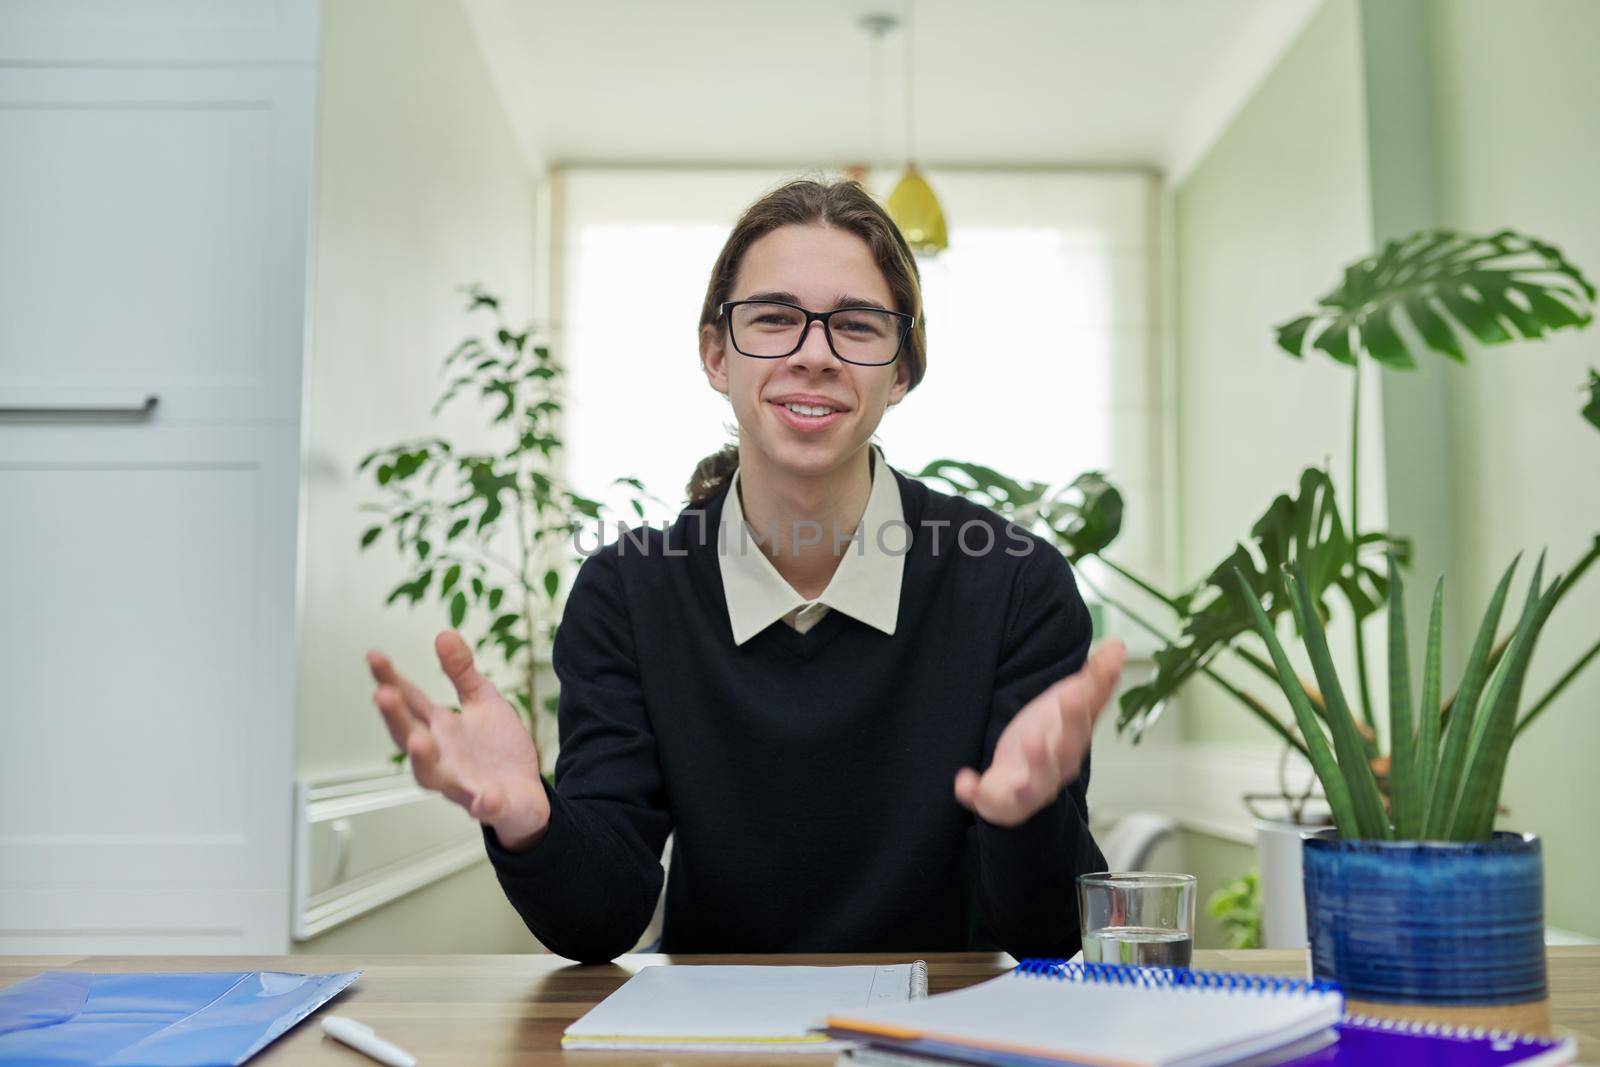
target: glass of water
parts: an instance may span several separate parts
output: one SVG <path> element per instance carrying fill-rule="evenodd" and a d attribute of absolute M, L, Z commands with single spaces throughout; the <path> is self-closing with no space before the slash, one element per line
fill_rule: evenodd
<path fill-rule="evenodd" d="M 1084 961 L 1088 962 L 1188 968 L 1191 963 L 1195 912 L 1196 880 L 1194 875 L 1144 872 L 1106 872 L 1078 875 L 1077 888 Z"/>

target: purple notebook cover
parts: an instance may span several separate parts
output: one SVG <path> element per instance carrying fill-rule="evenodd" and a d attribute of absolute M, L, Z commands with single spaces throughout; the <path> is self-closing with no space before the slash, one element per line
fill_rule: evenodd
<path fill-rule="evenodd" d="M 1281 1067 L 1344 1067 L 1348 1065 L 1405 1064 L 1409 1067 L 1498 1067 L 1515 1064 L 1521 1067 L 1543 1067 L 1575 1062 L 1577 1045 L 1571 1040 L 1444 1027 L 1351 1016 L 1339 1024 L 1339 1041 L 1319 1051 L 1287 1062 Z"/>

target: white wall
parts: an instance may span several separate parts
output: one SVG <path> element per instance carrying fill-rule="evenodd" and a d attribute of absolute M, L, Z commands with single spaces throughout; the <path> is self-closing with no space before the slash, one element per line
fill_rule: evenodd
<path fill-rule="evenodd" d="M 363 652 L 379 646 L 438 697 L 446 695 L 432 651 L 432 636 L 448 622 L 436 606 L 384 607 L 384 598 L 403 570 L 387 543 L 360 554 L 357 539 L 369 522 L 357 507 L 376 496 L 353 469 L 367 450 L 433 431 L 471 444 L 477 421 L 469 405 L 430 420 L 444 354 L 480 324 L 468 319 L 457 286 L 477 281 L 506 298 L 515 317 L 527 316 L 533 291 L 534 181 L 514 139 L 464 14 L 455 0 L 325 0 L 323 12 L 307 403 L 296 766 L 299 777 L 384 768 L 393 748 L 372 701 Z M 530 951 L 538 948 L 498 889 L 486 864 L 477 865 L 297 947 L 303 951 Z"/>
<path fill-rule="evenodd" d="M 1600 79 L 1595 76 L 1592 44 L 1600 38 L 1600 6 L 1581 0 L 1539 0 L 1510 7 L 1480 0 L 1453 0 L 1428 4 L 1439 182 L 1437 213 L 1442 224 L 1479 233 L 1513 227 L 1554 242 L 1593 280 L 1600 274 L 1600 217 L 1594 209 L 1594 176 L 1600 172 Z M 1457 631 L 1470 635 L 1500 573 L 1518 551 L 1526 553 L 1514 591 L 1519 594 L 1539 550 L 1549 547 L 1547 573 L 1567 570 L 1600 531 L 1600 434 L 1577 415 L 1588 367 L 1600 367 L 1600 327 L 1471 353 L 1468 367 L 1451 369 L 1459 495 L 1453 519 L 1461 540 L 1462 579 L 1449 583 L 1457 611 L 1470 614 Z M 1513 748 L 1501 803 L 1509 810 L 1500 825 L 1544 837 L 1548 922 L 1600 937 L 1600 855 L 1593 847 L 1600 792 L 1592 761 L 1600 746 L 1600 665 L 1592 664 Z M 1524 696 L 1530 704 L 1600 636 L 1600 576 L 1593 570 L 1552 615 L 1530 669 Z"/>
<path fill-rule="evenodd" d="M 1179 579 L 1198 581 L 1232 549 L 1277 494 L 1295 491 L 1301 469 L 1330 462 L 1345 524 L 1349 524 L 1351 370 L 1318 354 L 1296 361 L 1275 346 L 1272 326 L 1304 312 L 1338 281 L 1343 264 L 1368 253 L 1371 235 L 1358 9 L 1355 0 L 1329 0 L 1208 153 L 1174 193 L 1176 260 L 1176 391 Z M 1183 691 L 1184 732 L 1191 739 L 1269 742 L 1272 735 L 1207 680 L 1199 677 Z M 1361 527 L 1381 530 L 1384 519 L 1381 432 L 1373 389 L 1365 388 Z M 1353 646 L 1343 614 L 1329 630 L 1343 678 L 1352 678 Z M 1216 664 L 1260 696 L 1274 692 L 1272 683 L 1222 657 Z M 1382 642 L 1368 633 L 1367 648 L 1375 699 L 1383 688 Z"/>

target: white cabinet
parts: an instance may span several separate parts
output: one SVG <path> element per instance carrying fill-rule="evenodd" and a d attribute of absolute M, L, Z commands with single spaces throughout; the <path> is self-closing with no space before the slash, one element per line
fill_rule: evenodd
<path fill-rule="evenodd" d="M 273 953 L 287 951 L 301 388 L 315 75 L 315 2 L 150 3 L 10 3 L 0 15 L 0 59 L 23 61 L 0 70 L 0 621 L 0 953 Z"/>

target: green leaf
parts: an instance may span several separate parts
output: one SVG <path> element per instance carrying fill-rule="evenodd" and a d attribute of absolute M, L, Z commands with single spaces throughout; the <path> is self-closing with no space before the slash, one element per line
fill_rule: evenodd
<path fill-rule="evenodd" d="M 1479 840 L 1491 837 L 1503 777 L 1515 731 L 1517 712 L 1528 667 L 1538 636 L 1555 605 L 1560 585 L 1559 576 L 1541 590 L 1542 558 L 1530 583 L 1522 617 L 1491 684 L 1485 691 L 1453 818 L 1446 836 L 1452 840 Z"/>
<path fill-rule="evenodd" d="M 364 549 L 368 547 L 377 540 L 382 533 L 384 528 L 381 526 L 372 526 L 363 533 L 360 543 L 360 547 Z"/>
<path fill-rule="evenodd" d="M 1017 481 L 983 465 L 948 459 L 935 459 L 914 476 L 988 508 L 1023 527 L 1044 530 L 1073 562 L 1105 550 L 1119 537 L 1123 518 L 1124 502 L 1121 492 L 1099 471 L 1085 472 L 1059 491 L 1052 492 L 1048 483 Z"/>
<path fill-rule="evenodd" d="M 1501 578 L 1482 621 L 1448 720 L 1444 728 L 1444 740 L 1438 769 L 1427 805 L 1424 833 L 1425 839 L 1439 839 L 1448 831 L 1458 791 L 1476 706 L 1487 672 L 1487 661 L 1493 646 L 1504 601 L 1518 561 L 1514 559 Z"/>
<path fill-rule="evenodd" d="M 460 626 L 466 615 L 468 604 L 466 596 L 463 592 L 457 591 L 451 600 L 450 609 L 451 627 L 456 628 Z"/>
<path fill-rule="evenodd" d="M 1325 602 L 1329 591 L 1338 590 L 1357 620 L 1367 617 L 1383 605 L 1388 594 L 1388 580 L 1361 552 L 1394 551 L 1403 562 L 1409 545 L 1379 532 L 1364 536 L 1360 544 L 1353 544 L 1342 523 L 1331 478 L 1319 468 L 1308 468 L 1301 473 L 1298 494 L 1277 496 L 1251 528 L 1252 542 L 1237 546 L 1199 585 L 1174 599 L 1183 625 L 1177 639 L 1153 654 L 1157 672 L 1150 681 L 1128 688 L 1121 697 L 1117 730 L 1132 730 L 1136 739 L 1158 717 L 1160 710 L 1185 683 L 1252 627 L 1251 614 L 1232 577 L 1235 569 L 1244 573 L 1258 606 L 1263 603 L 1270 618 L 1290 609 L 1282 565 L 1298 561 L 1305 570 L 1308 592 L 1322 614 L 1327 614 Z"/>
<path fill-rule="evenodd" d="M 1420 837 L 1423 806 L 1422 793 L 1416 782 L 1409 654 L 1404 605 L 1403 581 L 1396 560 L 1391 556 L 1389 563 L 1388 667 L 1389 673 L 1389 697 L 1393 823 L 1399 837 L 1410 840 Z"/>
<path fill-rule="evenodd" d="M 1436 581 L 1430 612 L 1421 696 L 1418 708 L 1418 737 L 1415 749 L 1415 769 L 1413 777 L 1421 807 L 1420 820 L 1414 834 L 1407 836 L 1422 837 L 1427 819 L 1428 799 L 1432 793 L 1438 766 L 1441 718 L 1442 674 L 1443 576 Z"/>
<path fill-rule="evenodd" d="M 553 600 L 559 587 L 559 577 L 558 572 L 552 569 L 546 571 L 543 580 L 544 588 L 548 596 Z"/>
<path fill-rule="evenodd" d="M 444 596 L 454 589 L 461 576 L 462 568 L 460 564 L 452 564 L 446 571 L 440 587 L 440 595 Z"/>
<path fill-rule="evenodd" d="M 1293 574 L 1284 574 L 1290 598 L 1325 704 L 1327 722 L 1333 737 L 1339 770 L 1348 788 L 1362 838 L 1391 840 L 1393 832 L 1367 756 L 1366 749 L 1344 696 L 1327 644 L 1326 635 L 1312 599 L 1304 587 L 1303 569 L 1296 563 Z"/>
<path fill-rule="evenodd" d="M 1480 342 L 1486 344 L 1497 344 L 1512 340 L 1512 335 L 1501 323 L 1495 314 L 1484 302 L 1480 296 L 1464 287 L 1442 289 L 1439 296 L 1446 309 Z"/>
<path fill-rule="evenodd" d="M 1297 358 L 1301 358 L 1306 334 L 1311 325 L 1316 321 L 1315 316 L 1306 315 L 1280 325 L 1276 329 L 1278 345 L 1288 354 Z"/>
<path fill-rule="evenodd" d="M 511 613 L 507 613 L 496 618 L 490 628 L 491 633 L 497 633 L 505 629 L 515 623 L 518 619 L 518 615 Z"/>
<path fill-rule="evenodd" d="M 1305 740 L 1313 767 L 1323 788 L 1333 819 L 1342 837 L 1353 840 L 1362 836 L 1362 828 L 1347 785 L 1303 687 L 1254 591 L 1242 571 L 1234 570 L 1233 576 L 1256 631 L 1266 645 L 1277 672 L 1281 688 L 1290 703 L 1296 722 Z"/>
<path fill-rule="evenodd" d="M 485 587 L 483 581 L 478 576 L 471 579 L 471 586 L 475 598 L 480 600 L 483 596 Z"/>
<path fill-rule="evenodd" d="M 1455 333 L 1446 319 L 1439 315 L 1421 295 L 1412 294 L 1404 298 L 1403 305 L 1409 318 L 1428 347 L 1439 354 L 1447 356 L 1463 364 L 1466 358 Z"/>
<path fill-rule="evenodd" d="M 1589 372 L 1589 382 L 1587 388 L 1589 392 L 1589 399 L 1582 411 L 1583 417 L 1599 430 L 1600 428 L 1600 373 L 1591 368 Z"/>
<path fill-rule="evenodd" d="M 1359 328 L 1364 348 L 1371 357 L 1382 365 L 1396 369 L 1407 370 L 1416 368 L 1415 360 L 1389 320 L 1390 305 L 1381 305 L 1369 314 Z"/>
<path fill-rule="evenodd" d="M 1276 327 L 1278 347 L 1292 355 L 1303 355 L 1308 344 L 1342 363 L 1353 363 L 1352 350 L 1366 352 L 1384 366 L 1414 368 L 1418 356 L 1396 328 L 1395 316 L 1404 313 L 1427 348 L 1461 362 L 1465 357 L 1451 324 L 1466 330 L 1482 344 L 1500 344 L 1520 337 L 1539 337 L 1553 330 L 1583 327 L 1592 320 L 1595 289 L 1554 245 L 1510 230 L 1479 236 L 1447 230 L 1423 230 L 1384 244 L 1376 254 L 1346 266 L 1341 283 L 1320 299 L 1317 310 Z"/>
<path fill-rule="evenodd" d="M 1351 341 L 1351 329 L 1353 324 L 1337 320 L 1324 328 L 1312 345 L 1337 361 L 1353 366 L 1356 361 Z"/>
<path fill-rule="evenodd" d="M 428 556 L 431 550 L 431 544 L 428 540 L 419 538 L 415 543 L 415 549 L 419 560 L 425 560 Z"/>
<path fill-rule="evenodd" d="M 487 604 L 491 611 L 497 610 L 502 601 L 505 590 L 499 587 L 496 587 L 489 590 Z"/>
<path fill-rule="evenodd" d="M 455 521 L 449 528 L 447 535 L 447 541 L 452 540 L 468 528 L 471 522 L 470 518 L 463 518 Z"/>

